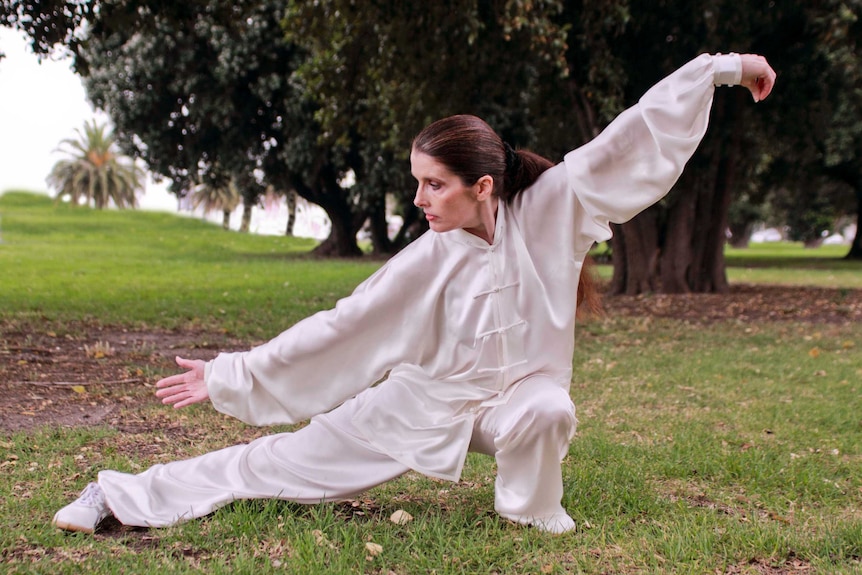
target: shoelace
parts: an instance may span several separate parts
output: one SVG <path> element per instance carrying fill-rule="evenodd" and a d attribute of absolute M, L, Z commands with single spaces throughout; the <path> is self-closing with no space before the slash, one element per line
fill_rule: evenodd
<path fill-rule="evenodd" d="M 87 486 L 79 497 L 79 501 L 84 505 L 95 507 L 103 507 L 105 504 L 105 500 L 104 493 L 101 488 L 97 483 L 89 483 Z"/>

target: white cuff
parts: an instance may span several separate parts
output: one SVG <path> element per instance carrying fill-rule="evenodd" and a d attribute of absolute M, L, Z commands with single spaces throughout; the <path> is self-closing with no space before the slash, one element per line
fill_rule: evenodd
<path fill-rule="evenodd" d="M 717 54 L 712 56 L 714 71 L 714 85 L 719 86 L 725 85 L 732 86 L 739 85 L 742 78 L 742 63 L 740 55 L 735 53 L 725 55 Z"/>

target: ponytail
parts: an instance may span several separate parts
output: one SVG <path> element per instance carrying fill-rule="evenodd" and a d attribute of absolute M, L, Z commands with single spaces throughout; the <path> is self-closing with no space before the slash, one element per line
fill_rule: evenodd
<path fill-rule="evenodd" d="M 517 195 L 534 183 L 542 173 L 553 166 L 553 162 L 544 157 L 532 152 L 524 150 L 515 150 L 505 142 L 503 144 L 506 156 L 506 171 L 504 177 L 504 183 L 499 195 L 506 203 L 511 203 Z"/>

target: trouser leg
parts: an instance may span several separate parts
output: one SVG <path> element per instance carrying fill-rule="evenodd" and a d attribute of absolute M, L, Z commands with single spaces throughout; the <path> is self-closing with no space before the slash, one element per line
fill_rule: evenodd
<path fill-rule="evenodd" d="M 567 453 L 570 440 L 575 431 L 576 423 L 573 405 L 566 391 L 547 377 L 534 377 L 522 383 L 506 404 L 490 408 L 482 414 L 476 422 L 471 449 L 496 456 L 498 469 L 495 484 L 495 510 L 502 516 L 520 523 L 533 524 L 548 531 L 561 532 L 572 528 L 574 524 L 561 504 L 563 492 L 561 461 Z"/>
<path fill-rule="evenodd" d="M 160 527 L 209 514 L 220 507 L 237 499 L 276 498 L 309 504 L 349 498 L 405 473 L 408 468 L 375 449 L 357 433 L 350 422 L 361 396 L 346 403 L 330 413 L 316 417 L 305 427 L 295 432 L 262 437 L 248 444 L 230 447 L 187 460 L 157 465 L 138 475 L 103 470 L 99 475 L 99 483 L 105 491 L 108 504 L 117 519 L 127 525 Z"/>

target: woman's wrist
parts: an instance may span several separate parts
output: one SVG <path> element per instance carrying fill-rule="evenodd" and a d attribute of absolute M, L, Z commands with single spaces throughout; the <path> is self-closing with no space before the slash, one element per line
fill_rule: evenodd
<path fill-rule="evenodd" d="M 742 79 L 742 61 L 740 55 L 735 53 L 725 54 L 718 53 L 712 56 L 714 72 L 714 84 L 717 86 L 735 86 L 740 84 Z"/>

